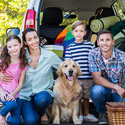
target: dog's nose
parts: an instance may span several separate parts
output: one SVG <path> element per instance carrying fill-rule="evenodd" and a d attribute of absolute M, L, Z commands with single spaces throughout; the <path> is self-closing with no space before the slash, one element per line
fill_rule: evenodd
<path fill-rule="evenodd" d="M 72 75 L 73 74 L 73 70 L 71 68 L 69 71 L 69 75 Z"/>

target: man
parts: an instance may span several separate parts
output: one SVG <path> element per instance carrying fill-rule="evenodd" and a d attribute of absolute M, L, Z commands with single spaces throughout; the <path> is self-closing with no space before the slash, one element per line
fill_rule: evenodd
<path fill-rule="evenodd" d="M 95 84 L 94 85 L 92 88 L 91 93 L 91 97 L 93 102 L 96 107 L 96 110 L 99 114 L 99 124 L 108 124 L 108 120 L 107 119 L 105 103 L 106 101 L 111 102 L 121 102 L 119 101 L 123 98 L 122 102 L 123 101 L 125 101 L 125 97 L 124 99 L 123 96 L 125 93 L 125 53 L 113 47 L 114 43 L 114 39 L 113 36 L 110 31 L 106 30 L 103 30 L 98 33 L 97 42 L 97 43 L 99 47 L 90 51 L 89 58 L 89 67 Z"/>

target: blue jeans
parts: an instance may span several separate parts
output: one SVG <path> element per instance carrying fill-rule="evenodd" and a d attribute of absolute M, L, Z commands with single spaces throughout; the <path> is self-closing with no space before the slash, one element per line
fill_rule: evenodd
<path fill-rule="evenodd" d="M 40 120 L 40 116 L 43 116 L 47 108 L 52 102 L 52 100 L 53 100 L 51 95 L 46 91 L 43 91 L 34 96 L 32 98 L 30 101 L 24 100 L 22 98 L 21 103 L 21 111 L 24 121 L 25 125 L 35 125 L 39 124 Z"/>
<path fill-rule="evenodd" d="M 105 113 L 107 111 L 105 105 L 105 103 L 106 101 L 111 102 L 120 102 L 121 98 L 119 94 L 117 93 L 111 93 L 111 89 L 103 87 L 104 86 L 99 85 L 95 85 L 92 87 L 91 94 L 92 95 L 90 95 L 93 102 L 96 107 L 96 109 L 97 113 L 102 114 L 100 113 Z M 125 98 L 121 101 L 124 101 L 125 103 Z"/>
<path fill-rule="evenodd" d="M 20 102 L 19 98 L 16 98 L 16 101 L 11 101 L 13 100 L 9 101 L 1 101 L 1 98 L 0 101 L 1 102 L 3 103 L 3 106 L 0 111 L 0 113 L 4 118 L 6 116 L 8 112 L 10 112 L 12 117 L 11 116 L 11 121 L 12 125 L 20 125 L 21 123 L 20 107 Z"/>

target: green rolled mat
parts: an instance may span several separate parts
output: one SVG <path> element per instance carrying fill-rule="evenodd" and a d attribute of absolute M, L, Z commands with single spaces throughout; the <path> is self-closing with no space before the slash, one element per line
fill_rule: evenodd
<path fill-rule="evenodd" d="M 101 18 L 99 19 L 95 19 L 91 21 L 90 27 L 92 31 L 96 33 L 103 29 L 107 29 L 111 26 L 112 26 L 121 20 L 120 17 L 116 16 L 110 16 L 108 17 Z"/>
<path fill-rule="evenodd" d="M 122 37 L 125 37 L 125 29 L 124 29 L 116 35 L 114 37 L 115 40 Z"/>

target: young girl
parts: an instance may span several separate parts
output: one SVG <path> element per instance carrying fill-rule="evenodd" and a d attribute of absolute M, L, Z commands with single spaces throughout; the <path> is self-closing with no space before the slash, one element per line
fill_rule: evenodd
<path fill-rule="evenodd" d="M 4 103 L 3 104 L 3 106 L 1 110 L 0 111 L 0 125 L 7 125 L 7 123 L 5 117 L 6 116 L 8 112 L 10 112 L 12 117 L 12 125 L 19 125 L 21 122 L 20 113 L 20 109 L 19 96 L 19 92 L 21 89 L 23 85 L 23 82 L 25 77 L 25 73 L 27 69 L 27 65 L 28 63 L 27 59 L 25 55 L 25 51 L 22 43 L 19 37 L 15 35 L 12 35 L 8 37 L 6 41 L 6 45 L 3 50 L 1 54 L 0 65 L 0 72 L 2 72 L 4 73 L 3 78 L 1 75 L 0 84 L 0 102 Z M 9 79 L 13 79 L 9 82 L 7 82 L 7 78 Z"/>

